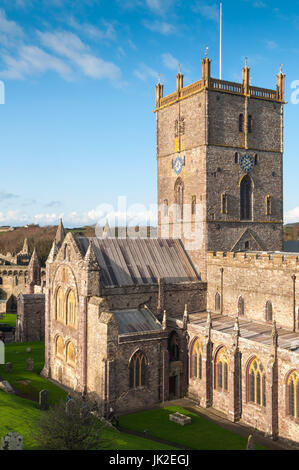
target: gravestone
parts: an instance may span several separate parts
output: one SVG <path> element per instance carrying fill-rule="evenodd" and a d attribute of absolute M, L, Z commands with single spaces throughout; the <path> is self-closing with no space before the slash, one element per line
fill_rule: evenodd
<path fill-rule="evenodd" d="M 31 348 L 29 347 L 27 347 L 26 350 L 26 352 L 29 352 L 27 353 L 31 352 Z"/>
<path fill-rule="evenodd" d="M 247 445 L 246 450 L 255 450 L 255 444 L 254 439 L 252 435 L 249 435 Z"/>
<path fill-rule="evenodd" d="M 15 432 L 11 432 L 6 435 L 6 436 L 2 438 L 1 443 L 1 450 L 22 450 L 23 444 L 23 437 L 17 433 Z"/>
<path fill-rule="evenodd" d="M 2 380 L 4 381 L 0 381 L 0 389 L 8 393 L 15 393 L 14 390 L 8 381 Z"/>
<path fill-rule="evenodd" d="M 7 362 L 9 363 L 6 363 L 5 370 L 7 372 L 11 372 L 13 367 L 12 363 L 11 362 Z"/>
<path fill-rule="evenodd" d="M 190 424 L 192 420 L 190 419 L 192 418 L 187 416 L 176 412 L 177 413 L 170 414 L 169 416 L 169 420 L 181 425 L 181 426 L 185 426 L 186 424 Z"/>
<path fill-rule="evenodd" d="M 41 390 L 39 393 L 39 401 L 40 409 L 43 410 L 48 410 L 49 406 L 49 395 L 48 390 Z"/>
<path fill-rule="evenodd" d="M 34 368 L 34 360 L 32 358 L 28 358 L 26 361 L 26 370 L 28 371 L 32 371 Z"/>
<path fill-rule="evenodd" d="M 66 403 L 66 413 L 67 415 L 71 415 L 72 414 L 75 407 L 75 402 L 71 397 Z"/>

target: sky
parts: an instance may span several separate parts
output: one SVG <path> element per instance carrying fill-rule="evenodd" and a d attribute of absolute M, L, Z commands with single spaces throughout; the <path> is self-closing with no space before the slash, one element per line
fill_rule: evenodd
<path fill-rule="evenodd" d="M 43 225 L 57 224 L 60 216 L 68 227 L 100 222 L 107 212 L 121 213 L 122 205 L 128 207 L 129 223 L 155 223 L 156 183 L 155 126 L 155 87 L 160 73 L 165 95 L 175 91 L 176 75 L 181 64 L 185 86 L 201 78 L 201 62 L 207 45 L 212 65 L 212 77 L 219 77 L 219 2 L 209 0 L 0 0 L 0 93 L 5 90 L 5 103 L 0 106 L 0 146 L 1 164 L 0 201 L 0 224 L 17 226 L 32 223 Z M 299 125 L 299 0 L 223 0 L 223 48 L 222 79 L 241 82 L 241 70 L 247 56 L 253 85 L 274 89 L 281 63 L 286 77 L 286 86 L 284 172 L 284 223 L 299 222 L 299 193 L 297 177 L 299 166 L 297 143 Z"/>

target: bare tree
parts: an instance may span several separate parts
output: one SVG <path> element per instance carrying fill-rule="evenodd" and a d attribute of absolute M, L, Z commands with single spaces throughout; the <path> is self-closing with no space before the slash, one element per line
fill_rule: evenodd
<path fill-rule="evenodd" d="M 97 415 L 94 404 L 87 399 L 78 397 L 74 397 L 66 403 L 62 401 L 57 405 L 44 412 L 37 428 L 36 440 L 40 449 L 47 450 L 95 450 L 107 448 L 109 441 L 103 438 L 103 424 Z"/>

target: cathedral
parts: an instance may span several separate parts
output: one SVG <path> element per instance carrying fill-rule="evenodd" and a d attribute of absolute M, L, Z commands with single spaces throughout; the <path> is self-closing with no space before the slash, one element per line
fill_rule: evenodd
<path fill-rule="evenodd" d="M 98 400 L 104 415 L 112 408 L 117 413 L 142 410 L 175 398 L 188 397 L 202 407 L 211 407 L 224 413 L 233 422 L 239 421 L 254 427 L 274 438 L 299 446 L 299 291 L 296 281 L 299 264 L 299 253 L 283 253 L 283 204 L 282 183 L 284 76 L 280 70 L 275 90 L 251 86 L 249 67 L 244 66 L 242 84 L 211 78 L 210 61 L 206 56 L 202 62 L 202 79 L 184 88 L 182 73 L 177 73 L 176 92 L 163 97 L 163 84 L 157 83 L 155 112 L 157 138 L 158 238 L 112 238 L 106 235 L 101 238 L 76 237 L 70 232 L 66 235 L 61 221 L 46 264 L 45 311 L 45 362 L 42 375 L 79 392 L 84 392 Z"/>

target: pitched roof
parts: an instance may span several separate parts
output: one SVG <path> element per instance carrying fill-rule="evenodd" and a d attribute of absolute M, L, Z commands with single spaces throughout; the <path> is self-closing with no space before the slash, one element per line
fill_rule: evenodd
<path fill-rule="evenodd" d="M 162 327 L 156 320 L 153 314 L 152 314 L 147 310 L 142 308 L 140 309 L 133 309 L 119 310 L 113 311 L 117 321 L 118 325 L 118 331 L 119 335 L 124 334 L 134 333 L 141 332 L 145 332 L 162 331 Z"/>
<path fill-rule="evenodd" d="M 128 286 L 154 284 L 157 283 L 158 277 L 164 278 L 165 283 L 173 283 L 194 281 L 199 279 L 197 274 L 186 253 L 180 240 L 168 239 L 106 239 L 82 237 L 77 237 L 76 242 L 84 257 L 92 239 L 95 254 L 102 273 L 102 282 L 105 287 L 112 286 Z"/>

